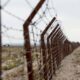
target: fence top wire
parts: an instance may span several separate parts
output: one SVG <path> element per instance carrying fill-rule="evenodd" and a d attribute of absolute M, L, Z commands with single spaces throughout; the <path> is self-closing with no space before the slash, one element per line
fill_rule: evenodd
<path fill-rule="evenodd" d="M 53 6 L 52 0 L 51 1 L 50 3 L 50 0 L 46 0 L 46 1 L 43 6 L 37 14 L 37 17 L 36 15 L 34 20 L 33 18 L 33 20 L 30 24 L 30 26 L 32 26 L 34 28 L 32 32 L 32 30 L 30 27 L 30 35 L 34 34 L 32 35 L 34 35 L 35 39 L 33 38 L 32 37 L 32 36 L 31 37 L 32 39 L 30 40 L 34 42 L 35 41 L 36 42 L 37 41 L 39 44 L 40 40 L 40 35 L 43 31 L 43 30 L 48 24 L 50 20 L 49 17 L 53 18 L 51 17 L 55 16 L 55 18 L 57 14 L 55 8 Z M 14 35 L 14 36 L 9 35 L 8 32 L 12 30 L 13 31 L 21 32 L 22 34 L 23 30 L 18 28 L 14 28 L 13 26 L 9 27 L 5 24 L 3 23 L 2 22 L 3 34 L 4 35 L 8 38 L 9 38 L 10 41 L 10 38 L 13 39 L 11 38 L 16 39 L 22 40 L 24 38 L 18 38 L 18 37 Z M 3 13 L 4 11 L 6 15 L 7 14 L 13 18 L 14 18 L 20 21 L 24 22 L 25 20 L 21 18 L 12 12 L 10 12 L 7 8 L 6 10 L 6 5 L 7 7 L 10 2 L 10 0 L 8 0 L 1 6 Z M 33 11 L 34 7 L 31 3 L 32 2 L 28 0 L 24 0 L 26 3 L 30 8 L 31 9 L 32 9 Z M 50 11 L 53 11 L 54 15 L 52 15 Z M 40 27 L 41 24 L 42 27 Z M 28 33 L 25 34 L 28 35 Z M 38 39 L 36 40 L 36 37 Z M 51 6 L 49 5 L 52 4 Z"/>

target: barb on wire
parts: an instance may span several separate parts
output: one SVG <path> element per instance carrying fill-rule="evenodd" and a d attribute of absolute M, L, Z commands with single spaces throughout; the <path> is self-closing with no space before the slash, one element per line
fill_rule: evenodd
<path fill-rule="evenodd" d="M 23 30 L 22 29 L 18 29 L 11 27 L 7 27 L 7 26 L 2 24 L 2 27 L 7 28 L 5 29 L 10 30 L 21 31 L 22 33 Z"/>
<path fill-rule="evenodd" d="M 52 6 L 53 11 L 54 10 L 56 18 L 58 16 L 57 11 L 54 6 L 53 1 L 54 0 L 51 0 Z"/>
<path fill-rule="evenodd" d="M 36 21 L 36 23 L 39 19 L 43 19 L 42 20 L 47 26 L 47 23 L 43 18 L 45 14 L 45 10 L 43 13 L 42 11 L 42 15 L 38 13 L 36 13 L 40 16 L 39 17 Z M 27 4 L 28 5 L 29 5 L 30 9 L 31 7 L 33 11 L 34 8 L 28 0 L 25 0 Z M 46 20 L 48 20 L 47 17 Z"/>
<path fill-rule="evenodd" d="M 53 17 L 50 11 L 51 10 L 53 10 L 55 14 L 55 17 L 57 17 L 57 12 L 55 8 L 54 7 L 53 1 L 51 0 L 47 0 L 46 5 L 46 9 L 47 7 L 48 13 L 49 13 L 51 17 Z M 52 7 L 49 7 L 49 1 L 51 1 Z"/>

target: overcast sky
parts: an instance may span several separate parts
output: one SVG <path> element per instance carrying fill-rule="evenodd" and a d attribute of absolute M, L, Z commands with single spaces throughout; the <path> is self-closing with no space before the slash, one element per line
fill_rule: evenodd
<path fill-rule="evenodd" d="M 80 36 L 79 38 L 80 32 L 80 0 L 54 0 L 54 4 L 58 14 L 58 17 L 60 17 L 60 19 L 62 22 L 64 31 L 70 40 L 75 41 L 80 41 Z"/>
<path fill-rule="evenodd" d="M 68 38 L 69 40 L 74 41 L 80 41 L 80 8 L 79 10 L 80 6 L 80 0 L 50 0 L 48 0 L 52 2 L 53 1 L 53 2 L 54 3 L 49 5 L 52 6 L 50 5 L 54 6 L 54 7 L 56 10 L 58 17 L 57 17 L 61 22 L 63 31 Z M 31 13 L 32 9 L 26 1 L 28 1 L 26 0 L 10 0 L 8 4 L 7 6 L 6 4 L 6 8 L 5 6 L 3 11 L 2 9 L 2 24 L 7 26 L 8 27 L 12 27 L 18 29 L 23 29 L 23 26 L 22 26 L 24 22 L 24 21 L 19 20 L 7 14 L 5 11 L 6 10 L 14 14 L 15 15 L 20 17 L 21 19 L 26 20 L 26 19 L 29 15 Z M 23 43 L 24 41 L 23 36 L 23 32 L 18 31 L 14 30 L 7 30 L 4 28 L 2 28 L 2 29 L 4 33 L 2 37 L 3 37 L 3 43 Z M 35 7 L 35 5 L 40 1 L 38 0 L 28 0 L 29 1 L 33 8 Z M 3 6 L 5 2 L 6 3 L 7 0 L 2 0 L 2 4 Z M 12 36 L 15 38 L 10 38 L 8 37 Z M 54 13 L 55 12 L 51 12 L 52 16 Z M 44 5 L 43 7 L 43 11 L 45 9 Z M 34 22 L 36 20 L 35 18 Z M 17 38 L 19 39 L 14 39 Z M 41 23 L 40 25 L 42 25 Z"/>

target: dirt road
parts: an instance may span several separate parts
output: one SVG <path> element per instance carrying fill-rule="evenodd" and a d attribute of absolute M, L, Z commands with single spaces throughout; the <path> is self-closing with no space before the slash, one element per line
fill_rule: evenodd
<path fill-rule="evenodd" d="M 56 72 L 56 76 L 54 76 L 53 80 L 80 80 L 80 47 L 78 48 L 72 53 L 63 60 L 60 67 Z"/>

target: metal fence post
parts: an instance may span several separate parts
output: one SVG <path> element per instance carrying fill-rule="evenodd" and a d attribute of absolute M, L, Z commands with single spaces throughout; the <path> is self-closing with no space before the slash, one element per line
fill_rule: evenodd
<path fill-rule="evenodd" d="M 44 68 L 44 76 L 45 80 L 49 79 L 47 77 L 47 69 L 46 64 L 47 60 L 46 58 L 46 54 L 45 50 L 46 52 L 46 47 L 44 39 L 44 35 L 45 35 L 47 31 L 55 20 L 56 18 L 54 16 L 53 18 L 46 28 L 45 29 L 41 35 L 41 45 L 43 57 L 43 64 L 45 65 Z"/>
<path fill-rule="evenodd" d="M 47 40 L 48 52 L 49 56 L 50 54 L 49 58 L 49 60 L 51 56 L 52 57 L 51 62 L 51 66 L 52 64 L 51 69 L 52 67 L 51 73 L 52 75 L 51 76 L 56 73 L 55 72 L 54 60 L 52 52 L 53 52 L 52 49 L 50 42 L 51 43 L 49 40 L 52 35 L 53 34 L 57 33 L 54 31 L 58 28 L 59 24 L 57 25 L 55 26 L 57 27 L 55 27 L 47 38 Z"/>
<path fill-rule="evenodd" d="M 29 26 L 32 20 L 38 11 L 41 7 L 42 5 L 45 1 L 46 0 L 40 0 L 40 1 L 34 9 L 28 18 L 25 22 L 23 26 L 24 32 L 24 36 L 25 44 L 24 44 L 26 52 L 27 65 L 28 71 L 28 78 L 29 80 L 33 80 L 33 74 L 32 63 L 32 59 L 31 48 L 30 39 L 29 30 Z"/>

